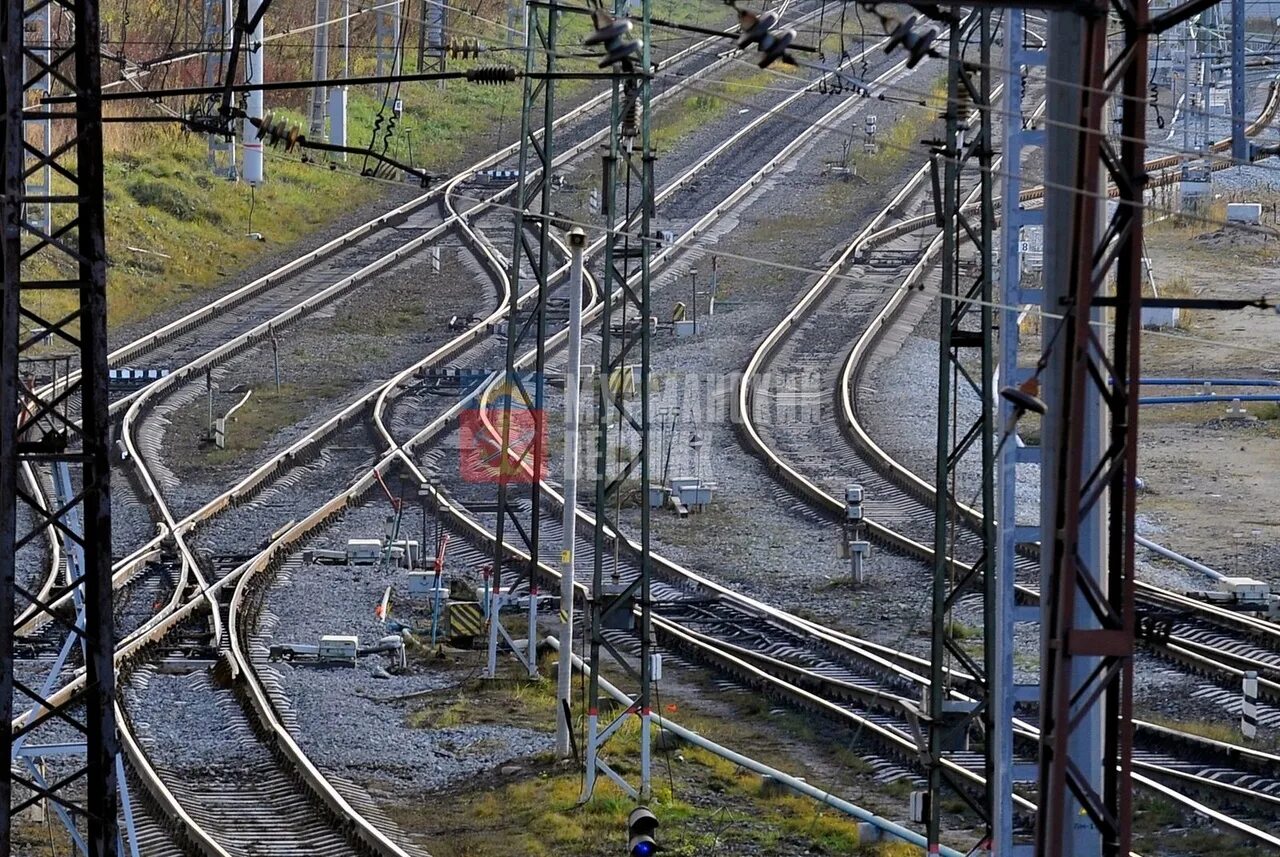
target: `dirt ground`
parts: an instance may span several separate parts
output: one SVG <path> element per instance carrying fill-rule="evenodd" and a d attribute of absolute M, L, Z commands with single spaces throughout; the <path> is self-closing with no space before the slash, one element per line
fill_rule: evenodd
<path fill-rule="evenodd" d="M 1200 405 L 1150 405 L 1142 408 L 1139 474 L 1146 488 L 1139 496 L 1140 525 L 1152 539 L 1231 575 L 1248 575 L 1280 585 L 1280 479 L 1276 478 L 1280 457 L 1280 407 L 1272 403 L 1245 403 L 1248 420 L 1227 419 L 1231 390 L 1216 388 L 1223 401 Z M 1154 224 L 1147 232 L 1147 251 L 1156 285 L 1165 294 L 1199 297 L 1274 297 L 1280 293 L 1280 232 L 1275 232 L 1270 212 L 1280 195 L 1253 194 L 1250 199 L 1264 204 L 1264 231 L 1223 230 L 1203 222 Z M 1271 308 L 1228 311 L 1193 311 L 1174 329 L 1145 331 L 1142 343 L 1143 377 L 1211 377 L 1280 379 L 1280 314 Z M 1143 396 L 1197 393 L 1198 389 L 1145 386 Z M 1220 220 L 1226 206 L 1220 201 L 1206 217 Z M 1277 392 L 1262 388 L 1242 392 Z"/>

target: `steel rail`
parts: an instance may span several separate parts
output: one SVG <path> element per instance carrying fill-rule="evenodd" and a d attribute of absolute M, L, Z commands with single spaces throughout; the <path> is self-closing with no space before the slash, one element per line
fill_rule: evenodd
<path fill-rule="evenodd" d="M 770 333 L 753 354 L 740 382 L 738 403 L 740 418 L 737 423 L 749 447 L 763 457 L 775 477 L 799 491 L 802 497 L 832 515 L 843 514 L 843 504 L 784 461 L 764 442 L 753 422 L 755 385 L 752 381 L 835 281 L 836 276 L 858 249 L 898 237 L 906 232 L 932 222 L 932 218 L 922 217 L 877 232 L 872 229 L 903 201 L 901 192 L 855 239 L 797 304 Z M 847 381 L 849 365 L 855 365 L 867 348 L 859 348 L 871 335 L 887 329 L 890 320 L 928 268 L 941 242 L 937 235 L 886 305 L 862 334 L 845 362 L 838 394 L 844 404 L 849 402 L 852 384 Z M 881 540 L 922 558 L 932 559 L 933 550 L 867 518 L 868 530 Z M 852 408 L 850 403 L 844 407 L 844 417 L 850 428 L 863 433 L 867 446 L 879 452 L 881 471 L 912 473 L 881 450 L 865 433 L 855 417 L 851 418 Z M 923 170 L 912 177 L 904 192 L 919 184 Z M 1258 841 L 1269 842 L 1267 834 L 1256 830 Z M 1198 804 L 1183 802 L 1190 809 L 1201 810 Z M 1024 589 L 1024 595 L 1036 597 L 1034 590 Z M 1185 741 L 1199 737 L 1179 734 Z M 1184 774 L 1168 768 L 1171 776 Z M 1159 766 L 1151 766 L 1150 770 L 1164 772 Z M 1268 103 L 1275 100 L 1274 87 Z M 927 685 L 927 680 L 921 675 L 920 681 Z"/>
<path fill-rule="evenodd" d="M 459 402 L 451 411 L 438 418 L 407 442 L 397 445 L 388 431 L 384 435 L 392 445 L 391 454 L 400 458 L 408 469 L 417 476 L 420 482 L 428 485 L 438 509 L 472 531 L 472 535 L 483 543 L 492 541 L 492 534 L 485 528 L 473 520 L 463 511 L 452 505 L 444 496 L 429 485 L 426 476 L 409 454 L 409 450 L 424 439 L 437 435 L 466 402 Z M 919 749 L 915 743 L 898 735 L 900 745 L 913 753 Z M 512 546 L 506 544 L 505 549 L 514 557 L 518 557 L 527 562 L 530 558 Z M 552 577 L 556 577 L 555 570 L 539 562 L 540 570 Z M 549 340 L 548 347 L 554 347 L 563 337 L 563 332 Z M 554 496 L 554 491 L 544 484 L 543 493 Z M 963 769 L 957 767 L 957 773 L 962 776 L 973 776 Z M 814 697 L 809 700 L 824 706 L 824 701 Z M 681 243 L 688 240 L 689 232 L 681 237 Z M 366 480 L 365 491 L 371 486 L 371 482 Z M 490 425 L 490 430 L 496 437 L 497 431 Z M 529 354 L 522 359 L 522 365 L 527 362 Z M 580 513 L 586 520 L 591 518 L 584 513 Z M 668 630 L 679 630 L 674 626 Z M 882 730 L 891 735 L 890 730 Z"/>
<path fill-rule="evenodd" d="M 377 227 L 428 203 L 434 193 L 430 193 L 372 221 L 219 300 L 114 353 L 113 358 L 126 359 L 146 351 L 147 342 L 160 344 L 247 299 L 270 285 L 273 277 L 288 274 L 340 249 Z M 186 838 L 208 857 L 226 857 L 226 853 L 206 831 L 185 811 L 150 763 L 140 745 L 127 726 L 128 721 L 120 711 L 122 744 L 137 774 L 159 804 L 163 813 L 178 824 Z M 198 595 L 179 608 L 177 596 L 185 585 L 185 565 L 194 559 L 187 550 L 184 559 L 184 579 L 169 604 L 118 648 L 117 663 L 139 652 L 143 646 L 159 639 L 194 614 L 203 595 L 217 623 L 218 609 L 213 596 L 227 581 L 210 584 L 201 579 Z M 311 788 L 318 791 L 325 804 L 355 825 L 362 840 L 380 847 L 385 837 L 336 795 L 325 779 L 308 775 L 305 756 L 289 753 L 285 746 L 286 753 L 300 767 Z M 275 462 L 269 462 L 226 494 L 205 506 L 201 511 L 209 516 L 229 504 L 233 491 L 242 496 L 256 490 L 281 463 L 279 456 Z M 126 581 L 157 551 L 163 539 L 163 534 L 125 559 L 113 573 L 113 586 Z M 375 389 L 365 399 L 346 409 L 321 428 L 330 432 L 375 397 Z M 485 165 L 497 163 L 517 149 L 512 146 L 456 176 L 447 190 Z M 470 340 L 465 334 L 431 356 L 441 360 Z M 184 519 L 184 530 L 179 530 L 170 513 L 165 515 L 170 534 L 183 532 L 202 517 L 198 514 Z M 558 120 L 557 124 L 604 102 L 610 93 L 603 94 Z M 55 695 L 64 701 L 84 679 L 82 675 L 74 678 Z M 27 630 L 46 614 L 29 613 L 19 618 L 20 627 Z M 59 563 L 53 561 L 45 583 L 51 588 Z M 290 451 L 304 448 L 316 438 L 312 435 L 291 446 Z M 719 67 L 728 61 L 727 55 L 714 60 L 709 68 Z M 687 78 L 685 84 L 710 72 L 705 68 Z M 678 56 L 687 56 L 700 48 L 696 45 Z M 584 152 L 594 142 L 590 139 L 578 149 Z M 34 714 L 37 720 L 49 715 L 47 710 Z M 468 334 L 478 335 L 483 328 L 479 326 Z M 116 408 L 128 403 L 134 415 L 133 404 L 121 401 Z M 677 92 L 682 87 L 676 86 L 666 94 Z M 390 255 L 397 257 L 404 248 Z M 57 551 L 56 538 L 51 543 Z M 510 193 L 510 186 L 501 193 Z"/>
<path fill-rule="evenodd" d="M 393 227 L 428 205 L 438 196 L 447 197 L 450 189 L 481 170 L 494 166 L 519 151 L 517 142 L 457 173 L 445 188 L 430 191 L 379 216 L 206 305 L 202 306 L 109 354 L 109 361 L 114 365 L 143 355 L 220 316 L 318 261 L 337 254 L 383 227 Z M 717 55 L 711 62 L 680 79 L 673 86 L 654 96 L 655 105 L 672 98 L 689 86 L 729 64 L 742 51 L 732 50 Z M 166 536 L 161 534 L 130 555 L 113 575 L 114 585 L 124 585 L 159 548 Z M 606 104 L 611 95 L 607 90 L 556 119 L 553 128 L 575 120 Z M 24 611 L 15 622 L 18 635 L 28 635 L 48 621 L 49 616 L 33 606 Z M 708 37 L 664 60 L 664 67 L 694 57 L 707 47 L 719 43 L 719 39 Z M 607 128 L 592 135 L 557 159 L 557 165 L 588 151 L 604 138 Z M 112 402 L 111 411 L 117 413 L 143 394 L 144 389 Z M 52 591 L 57 571 L 51 564 L 42 592 Z M 71 600 L 69 592 L 56 600 L 52 609 L 65 609 Z M 495 201 L 510 193 L 517 185 L 511 184 L 492 196 Z M 800 18 L 804 21 L 818 13 L 810 12 Z M 74 374 L 64 384 L 79 376 Z"/>
<path fill-rule="evenodd" d="M 132 636 L 121 648 L 117 656 L 119 660 L 135 655 L 145 646 L 159 639 L 197 612 L 201 595 L 205 598 L 212 612 L 217 615 L 216 593 L 225 587 L 234 577 L 234 573 L 210 584 L 201 580 L 200 591 L 184 605 L 177 607 L 176 598 L 151 621 Z M 131 753 L 131 760 L 135 763 L 137 772 L 161 804 L 167 815 L 178 819 L 190 838 L 200 842 L 214 842 L 183 810 L 139 749 L 137 753 Z M 363 819 L 357 815 L 330 789 L 326 789 L 327 781 L 310 776 L 305 768 L 310 764 L 300 750 L 292 751 L 288 745 L 290 739 L 286 736 L 281 748 L 299 767 L 312 789 L 319 791 L 322 801 L 332 809 L 343 814 L 357 825 L 361 838 L 376 845 L 381 842 L 381 833 L 370 825 L 362 824 Z M 245 496 L 258 489 L 280 465 L 281 456 L 263 465 L 229 492 L 205 506 L 201 511 L 207 515 L 215 513 L 232 502 L 232 495 Z M 330 432 L 366 404 L 376 393 L 385 392 L 386 387 L 372 391 L 364 400 L 357 402 L 329 421 L 319 431 Z M 157 539 L 124 561 L 127 568 L 120 570 L 128 573 L 136 569 L 161 540 Z M 314 441 L 315 433 L 290 447 L 290 451 L 299 450 Z M 279 721 L 265 716 L 260 704 L 258 714 L 266 719 L 268 728 L 273 728 Z M 198 513 L 183 520 L 183 524 L 189 526 L 203 516 Z M 171 533 L 181 533 L 169 514 L 167 523 Z M 445 347 L 461 347 L 466 338 L 465 334 Z M 69 694 L 79 679 L 73 679 L 72 683 L 62 689 L 61 694 Z M 131 734 L 125 742 L 127 747 L 138 747 Z M 363 487 L 366 491 L 372 483 L 372 476 L 363 479 Z M 127 441 L 137 462 L 136 450 L 130 436 Z M 137 415 L 136 400 L 130 406 L 129 414 Z M 452 183 L 450 189 L 469 174 L 465 172 Z M 468 333 L 477 333 L 484 328 L 481 323 Z M 442 349 L 432 356 L 439 359 L 446 355 Z M 593 141 L 589 141 L 578 149 L 585 150 Z M 402 249 L 390 255 L 398 257 Z M 287 536 L 296 528 L 292 528 L 283 535 Z M 464 224 L 464 231 L 470 231 L 468 225 Z M 480 247 L 485 245 L 476 237 Z M 253 331 L 243 339 L 248 340 Z M 390 456 L 385 463 L 392 461 Z M 430 357 L 421 363 L 430 361 Z M 138 396 L 142 400 L 148 397 Z"/>

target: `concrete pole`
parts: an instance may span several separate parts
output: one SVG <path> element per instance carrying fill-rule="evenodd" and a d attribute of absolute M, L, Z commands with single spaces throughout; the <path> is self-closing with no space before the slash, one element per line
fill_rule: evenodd
<path fill-rule="evenodd" d="M 1105 205 L 1106 195 L 1102 187 L 1075 191 L 1079 138 L 1081 61 L 1084 39 L 1085 20 L 1075 12 L 1049 13 L 1049 52 L 1047 68 L 1048 123 L 1044 164 L 1046 193 L 1044 240 L 1045 307 L 1069 307 L 1065 300 L 1071 291 L 1070 255 L 1073 251 L 1074 212 L 1079 205 Z M 1054 335 L 1063 321 L 1046 317 L 1041 335 L 1043 343 L 1052 345 L 1042 377 L 1043 398 L 1047 406 L 1042 433 L 1041 473 L 1042 545 L 1054 545 L 1058 483 L 1056 462 L 1068 428 L 1058 416 L 1065 410 L 1063 375 L 1070 356 L 1065 346 L 1066 338 Z M 1068 751 L 1072 761 L 1100 794 L 1104 772 L 1102 706 L 1090 706 L 1078 728 L 1073 729 Z M 1100 592 L 1108 590 L 1105 529 L 1107 503 L 1100 499 L 1080 522 L 1079 553 L 1082 571 L 1101 575 Z M 1071 825 L 1072 857 L 1101 857 L 1102 835 L 1073 797 L 1062 816 Z M 1077 417 L 1086 421 L 1086 446 L 1080 459 L 1086 472 L 1099 459 L 1106 432 L 1097 390 L 1092 386 L 1087 387 L 1083 412 Z M 1072 688 L 1076 693 L 1098 664 L 1098 658 L 1073 657 Z M 1075 609 L 1076 631 L 1097 627 L 1093 609 L 1079 596 Z M 1041 592 L 1051 592 L 1053 551 L 1042 552 Z M 1052 628 L 1053 599 L 1045 598 L 1042 605 L 1042 629 Z M 1049 661 L 1047 633 L 1042 640 L 1042 664 Z M 1100 229 L 1107 218 L 1097 219 Z M 1052 692 L 1047 683 L 1041 692 Z"/>
<path fill-rule="evenodd" d="M 572 252 L 572 263 L 568 288 L 570 301 L 568 350 L 565 369 L 563 515 L 562 528 L 560 620 L 559 633 L 559 662 L 557 678 L 558 694 L 556 750 L 560 757 L 567 757 L 571 751 L 569 713 L 571 709 L 573 615 L 575 574 L 574 569 L 579 434 L 579 388 L 582 323 L 582 285 L 584 261 L 585 234 L 581 228 L 575 228 L 568 234 Z"/>
<path fill-rule="evenodd" d="M 348 91 L 346 85 L 329 88 L 330 143 L 340 146 L 345 146 L 347 141 L 347 103 Z M 347 79 L 350 75 L 349 46 L 350 36 L 350 0 L 343 0 L 342 13 L 341 36 L 342 76 Z M 345 150 L 337 156 L 343 161 L 347 161 L 347 154 Z"/>
<path fill-rule="evenodd" d="M 244 142 L 243 177 L 250 185 L 256 187 L 264 182 L 263 143 L 257 136 L 258 130 L 250 121 L 255 118 L 261 120 L 264 115 L 263 93 L 261 89 L 253 89 L 246 94 L 246 116 L 244 120 L 242 138 Z M 264 32 L 264 21 L 260 17 L 246 45 L 247 81 L 250 85 L 265 83 L 263 66 L 264 54 L 262 47 Z M 248 16 L 254 18 L 262 4 L 262 0 L 248 0 Z"/>
<path fill-rule="evenodd" d="M 1190 37 L 1190 24 L 1183 22 L 1182 27 L 1182 37 L 1184 52 L 1183 75 L 1183 112 L 1184 118 L 1182 147 L 1184 152 L 1191 152 L 1191 139 L 1190 132 L 1193 119 L 1191 85 L 1192 43 Z"/>
<path fill-rule="evenodd" d="M 328 78 L 328 36 L 330 12 L 330 0 L 316 0 L 316 10 L 315 14 L 317 27 L 314 39 L 313 80 L 323 80 Z M 312 92 L 309 137 L 315 140 L 325 140 L 326 111 L 328 98 L 327 88 L 323 86 L 315 86 Z"/>

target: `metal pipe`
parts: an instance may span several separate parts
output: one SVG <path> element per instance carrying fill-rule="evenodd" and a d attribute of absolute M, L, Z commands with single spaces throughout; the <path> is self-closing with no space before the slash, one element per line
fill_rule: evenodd
<path fill-rule="evenodd" d="M 1245 25 L 1246 13 L 1245 0 L 1232 0 L 1231 5 L 1231 70 L 1232 74 L 1230 95 L 1231 119 L 1232 158 L 1245 161 L 1249 155 L 1249 144 L 1245 131 L 1246 124 Z"/>
<path fill-rule="evenodd" d="M 572 253 L 572 264 L 568 286 L 569 294 L 569 331 L 565 372 L 563 513 L 562 526 L 560 621 L 559 631 L 560 653 L 557 681 L 557 720 L 556 751 L 559 756 L 567 757 L 571 751 L 569 713 L 571 709 L 571 667 L 569 660 L 572 649 L 575 574 L 574 569 L 579 438 L 579 394 L 582 326 L 582 287 L 586 236 L 582 228 L 574 228 L 568 235 Z"/>
<path fill-rule="evenodd" d="M 1145 377 L 1140 380 L 1141 385 L 1160 386 L 1202 386 L 1206 384 L 1224 386 L 1259 386 L 1280 387 L 1280 380 L 1274 379 L 1241 379 L 1219 378 L 1161 377 L 1149 378 Z"/>
<path fill-rule="evenodd" d="M 816 800 L 864 823 L 869 824 L 886 834 L 921 848 L 926 847 L 925 837 L 905 827 L 831 794 L 800 779 L 714 742 L 655 713 L 650 716 L 653 724 L 670 732 L 688 743 L 712 753 L 739 766 L 776 780 L 791 790 Z M 595 676 L 598 686 L 622 705 L 631 705 L 633 700 L 601 676 Z M 578 656 L 571 653 L 569 659 L 575 668 L 589 674 L 589 666 Z M 963 857 L 961 851 L 941 845 L 938 852 L 945 857 Z M 549 636 L 546 642 L 559 650 L 558 640 Z"/>
<path fill-rule="evenodd" d="M 1163 405 L 1228 402 L 1233 401 L 1276 402 L 1280 401 L 1280 394 L 1244 394 L 1224 395 L 1203 394 L 1199 395 L 1139 397 L 1139 405 Z"/>
<path fill-rule="evenodd" d="M 1170 549 L 1137 535 L 1134 539 L 1138 545 L 1219 581 L 1224 580 L 1227 576 L 1203 564 L 1182 555 Z"/>

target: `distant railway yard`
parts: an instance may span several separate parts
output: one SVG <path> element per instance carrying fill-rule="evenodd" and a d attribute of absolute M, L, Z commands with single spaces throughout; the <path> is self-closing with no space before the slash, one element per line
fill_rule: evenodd
<path fill-rule="evenodd" d="M 1273 68 L 1280 21 L 1253 3 L 1017 7 L 834 2 L 448 3 L 257 0 L 139 9 L 111 0 L 61 0 L 7 11 L 8 90 L 5 263 L 2 554 L 7 554 L 3 657 L 12 767 L 0 853 L 18 855 L 479 857 L 483 855 L 1173 855 L 1280 854 L 1280 308 L 1280 80 Z"/>

